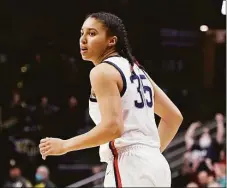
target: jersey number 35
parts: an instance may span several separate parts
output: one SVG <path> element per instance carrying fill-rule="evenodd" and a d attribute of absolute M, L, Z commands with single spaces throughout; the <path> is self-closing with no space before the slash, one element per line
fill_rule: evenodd
<path fill-rule="evenodd" d="M 135 107 L 140 108 L 144 108 L 145 105 L 151 108 L 153 104 L 152 97 L 152 89 L 148 86 L 144 85 L 143 81 L 146 80 L 146 76 L 141 74 L 141 75 L 132 74 L 131 78 L 130 76 L 131 83 L 133 83 L 137 84 L 137 91 L 138 95 L 137 99 L 140 99 L 134 101 Z"/>

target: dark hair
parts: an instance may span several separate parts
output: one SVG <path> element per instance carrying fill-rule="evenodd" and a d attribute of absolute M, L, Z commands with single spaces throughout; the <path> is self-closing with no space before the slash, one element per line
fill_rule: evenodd
<path fill-rule="evenodd" d="M 120 55 L 128 60 L 132 68 L 134 64 L 135 63 L 140 66 L 134 57 L 133 57 L 127 35 L 127 32 L 124 25 L 122 20 L 117 16 L 113 14 L 105 12 L 96 12 L 98 13 L 93 13 L 88 15 L 86 18 L 86 19 L 90 17 L 93 18 L 95 18 L 101 21 L 107 29 L 107 34 L 110 36 L 117 36 L 118 39 L 116 45 L 116 50 L 119 54 Z"/>

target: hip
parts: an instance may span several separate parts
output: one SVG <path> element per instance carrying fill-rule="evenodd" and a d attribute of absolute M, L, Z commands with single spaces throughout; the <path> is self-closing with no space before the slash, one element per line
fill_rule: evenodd
<path fill-rule="evenodd" d="M 137 156 L 141 158 L 149 157 L 147 158 L 154 157 L 159 155 L 162 156 L 160 149 L 158 146 L 152 146 L 144 144 L 135 144 L 122 147 L 116 147 L 114 142 L 110 142 L 110 143 L 100 146 L 99 153 L 101 161 L 101 162 L 105 162 L 107 163 L 112 161 L 117 158 L 118 158 L 119 161 L 122 157 L 131 156 Z"/>

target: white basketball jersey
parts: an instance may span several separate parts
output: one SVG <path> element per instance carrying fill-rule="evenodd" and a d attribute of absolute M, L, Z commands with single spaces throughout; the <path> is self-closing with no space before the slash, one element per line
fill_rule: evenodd
<path fill-rule="evenodd" d="M 143 71 L 135 64 L 133 68 L 133 73 L 131 72 L 130 65 L 127 59 L 117 56 L 106 58 L 103 63 L 107 63 L 113 66 L 120 72 L 123 82 L 123 89 L 121 92 L 121 98 L 123 111 L 124 131 L 121 137 L 114 140 L 114 145 L 117 150 L 121 148 L 133 145 L 146 145 L 159 148 L 160 146 L 160 141 L 158 131 L 155 120 L 154 111 L 154 93 L 153 88 L 151 83 Z M 89 113 L 92 119 L 96 125 L 100 123 L 101 117 L 98 104 L 94 95 L 91 94 L 89 102 Z M 100 155 L 101 161 L 106 162 L 106 157 L 111 153 L 109 143 L 100 146 Z"/>

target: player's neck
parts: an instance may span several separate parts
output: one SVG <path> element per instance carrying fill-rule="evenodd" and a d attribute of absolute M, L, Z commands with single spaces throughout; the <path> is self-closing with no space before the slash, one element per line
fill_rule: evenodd
<path fill-rule="evenodd" d="M 119 54 L 114 50 L 109 50 L 111 51 L 108 51 L 97 59 L 98 60 L 93 62 L 95 66 L 103 62 L 103 60 L 107 59 L 109 57 L 114 56 Z"/>

